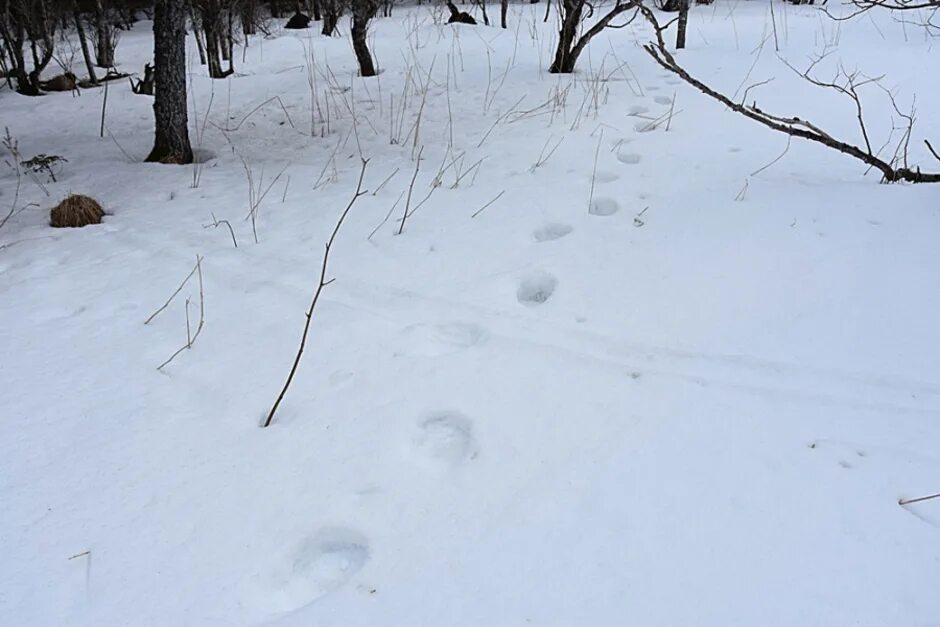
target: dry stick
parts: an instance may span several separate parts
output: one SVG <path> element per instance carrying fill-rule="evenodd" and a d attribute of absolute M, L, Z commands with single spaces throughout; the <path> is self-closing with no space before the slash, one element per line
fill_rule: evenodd
<path fill-rule="evenodd" d="M 588 209 L 589 213 L 593 202 L 593 197 L 596 177 L 596 173 L 599 151 L 603 136 L 603 128 L 599 136 L 598 141 L 595 153 L 592 175 L 590 192 L 589 197 Z"/>
<path fill-rule="evenodd" d="M 232 225 L 229 221 L 225 219 L 221 220 L 217 219 L 213 212 L 211 215 L 213 222 L 209 224 L 203 225 L 204 229 L 212 228 L 216 228 L 223 224 L 227 226 L 232 238 L 235 248 L 239 248 L 237 242 Z"/>
<path fill-rule="evenodd" d="M 474 213 L 471 216 L 471 218 L 475 218 L 487 208 L 498 200 L 505 192 L 505 190 L 503 190 L 495 197 Z"/>
<path fill-rule="evenodd" d="M 778 39 L 773 0 L 771 0 L 770 5 L 770 11 L 773 29 L 773 34 L 775 46 L 775 50 L 779 53 L 780 49 Z"/>
<path fill-rule="evenodd" d="M 403 231 L 407 217 L 408 218 L 411 199 L 414 185 L 419 171 L 422 153 L 423 153 L 423 145 L 417 155 L 415 170 L 408 189 L 406 203 L 403 215 L 401 220 L 399 229 L 397 234 L 401 235 Z"/>
<path fill-rule="evenodd" d="M 150 323 L 154 318 L 167 308 L 172 301 L 179 293 L 190 279 L 197 271 L 197 267 L 194 267 L 180 285 L 160 308 L 153 313 L 144 323 L 145 325 Z"/>
<path fill-rule="evenodd" d="M 898 503 L 902 506 L 906 505 L 925 501 L 933 499 L 940 498 L 940 493 L 909 499 L 899 499 Z"/>
<path fill-rule="evenodd" d="M 101 114 L 100 133 L 100 137 L 104 139 L 105 129 L 106 107 L 107 103 L 108 93 L 108 86 L 110 81 L 105 81 L 104 88 L 104 92 L 102 108 Z"/>
<path fill-rule="evenodd" d="M 400 169 L 397 167 L 377 188 L 373 191 L 371 195 L 374 196 L 398 173 Z"/>
<path fill-rule="evenodd" d="M 673 119 L 677 92 L 675 91 L 670 105 L 669 116 L 667 119 L 665 130 L 667 132 L 670 130 L 671 122 L 672 117 Z"/>
<path fill-rule="evenodd" d="M 786 147 L 782 153 L 770 162 L 755 171 L 750 174 L 750 176 L 756 176 L 756 175 L 772 166 L 779 161 L 788 153 L 791 143 L 792 137 L 788 135 Z"/>
<path fill-rule="evenodd" d="M 262 426 L 264 429 L 270 425 L 278 408 L 291 384 L 300 362 L 306 343 L 313 314 L 323 288 L 332 283 L 334 279 L 326 280 L 326 275 L 330 252 L 334 241 L 346 217 L 358 198 L 368 192 L 362 191 L 362 184 L 369 159 L 363 159 L 360 174 L 354 195 L 340 216 L 326 244 L 321 267 L 319 282 L 310 305 L 305 314 L 305 322 L 299 347 L 286 381 Z"/>
<path fill-rule="evenodd" d="M 374 228 L 367 238 L 367 240 L 371 240 L 371 239 L 387 222 L 397 206 L 404 196 L 405 192 L 404 189 L 390 209 L 381 223 Z"/>
<path fill-rule="evenodd" d="M 187 329 L 187 343 L 175 352 L 156 369 L 161 370 L 178 356 L 182 352 L 191 348 L 201 332 L 204 325 L 204 297 L 203 282 L 201 268 L 202 257 L 197 254 L 195 271 L 197 272 L 199 286 L 200 306 L 199 304 L 200 314 L 199 322 L 194 335 L 190 336 L 189 319 L 189 300 L 186 301 Z"/>
<path fill-rule="evenodd" d="M 282 196 L 282 203 L 283 205 L 286 201 L 286 195 L 287 195 L 291 179 L 290 175 L 288 175 L 287 178 L 284 190 Z"/>
<path fill-rule="evenodd" d="M 268 99 L 258 105 L 243 117 L 241 121 L 233 128 L 227 130 L 235 131 L 239 130 L 244 123 L 255 113 L 270 102 L 277 101 L 280 105 L 287 118 L 288 122 L 292 128 L 296 129 L 296 128 L 285 106 L 279 96 L 275 96 Z"/>
<path fill-rule="evenodd" d="M 929 141 L 925 139 L 924 141 L 927 147 L 933 156 L 938 160 L 940 160 L 940 155 L 935 151 L 933 147 Z"/>

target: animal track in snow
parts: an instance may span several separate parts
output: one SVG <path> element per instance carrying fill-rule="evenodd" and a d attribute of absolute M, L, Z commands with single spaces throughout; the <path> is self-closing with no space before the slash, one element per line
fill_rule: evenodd
<path fill-rule="evenodd" d="M 343 585 L 365 566 L 370 556 L 368 541 L 362 534 L 348 528 L 325 528 L 302 541 L 294 553 L 293 561 L 268 598 L 278 611 L 293 611 L 309 604 L 329 594 Z"/>
<path fill-rule="evenodd" d="M 605 217 L 610 216 L 618 212 L 620 209 L 619 203 L 615 200 L 611 198 L 601 197 L 593 200 L 589 209 L 589 213 L 592 215 Z"/>
<path fill-rule="evenodd" d="M 644 114 L 649 112 L 649 107 L 642 105 L 634 105 L 628 108 L 628 115 L 635 116 Z"/>
<path fill-rule="evenodd" d="M 535 241 L 541 243 L 559 239 L 569 234 L 573 231 L 573 227 L 569 225 L 561 223 L 549 223 L 533 231 L 532 236 Z"/>
<path fill-rule="evenodd" d="M 634 127 L 634 131 L 641 133 L 651 132 L 657 128 L 657 124 L 652 121 L 644 121 L 642 122 L 638 122 Z"/>
<path fill-rule="evenodd" d="M 656 85 L 652 85 L 652 86 L 645 87 L 647 91 L 657 91 L 661 89 L 662 88 Z"/>
<path fill-rule="evenodd" d="M 635 153 L 617 152 L 617 160 L 624 164 L 633 165 L 640 163 L 643 157 L 639 154 Z"/>
<path fill-rule="evenodd" d="M 517 298 L 520 303 L 526 306 L 537 306 L 543 304 L 551 298 L 557 286 L 557 279 L 552 275 L 545 273 L 537 273 L 524 278 L 520 283 L 517 289 Z"/>
<path fill-rule="evenodd" d="M 419 432 L 413 442 L 413 448 L 419 460 L 433 466 L 455 468 L 477 456 L 477 445 L 473 433 L 473 424 L 469 418 L 458 412 L 448 411 L 431 415 L 419 424 Z"/>
<path fill-rule="evenodd" d="M 620 178 L 618 174 L 611 172 L 602 171 L 596 173 L 595 178 L 596 183 L 608 183 L 616 181 Z"/>
<path fill-rule="evenodd" d="M 457 352 L 484 343 L 488 337 L 485 329 L 475 324 L 459 322 L 451 322 L 440 324 L 417 324 L 406 327 L 401 333 L 407 341 L 404 346 L 403 352 L 427 356 L 441 356 Z"/>
<path fill-rule="evenodd" d="M 665 96 L 658 96 L 653 99 L 658 104 L 665 105 L 669 105 L 673 102 L 671 97 Z"/>

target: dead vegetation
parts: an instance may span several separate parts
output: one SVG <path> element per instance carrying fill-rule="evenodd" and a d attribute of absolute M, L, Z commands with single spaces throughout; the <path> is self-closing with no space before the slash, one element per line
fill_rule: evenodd
<path fill-rule="evenodd" d="M 79 228 L 95 224 L 100 224 L 105 213 L 99 202 L 92 198 L 85 195 L 71 194 L 52 209 L 50 213 L 50 226 L 57 228 Z"/>

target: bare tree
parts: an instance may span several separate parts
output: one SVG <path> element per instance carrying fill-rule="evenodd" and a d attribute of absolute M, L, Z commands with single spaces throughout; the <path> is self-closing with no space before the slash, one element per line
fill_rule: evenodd
<path fill-rule="evenodd" d="M 378 11 L 378 5 L 376 0 L 352 0 L 351 38 L 353 47 L 360 69 L 360 75 L 364 77 L 376 76 L 376 71 L 372 57 L 367 44 L 367 35 L 369 23 Z"/>
<path fill-rule="evenodd" d="M 57 17 L 52 0 L 0 0 L 0 39 L 8 57 L 17 91 L 25 95 L 40 95 L 40 75 L 52 60 L 54 53 L 54 36 L 57 23 Z M 24 50 L 30 51 L 31 63 L 28 67 Z"/>
<path fill-rule="evenodd" d="M 638 6 L 637 0 L 615 0 L 614 4 L 578 37 L 585 23 L 593 17 L 597 9 L 587 0 L 560 0 L 560 19 L 561 23 L 558 42 L 554 59 L 549 69 L 550 73 L 573 73 L 578 58 L 592 38 L 609 26 L 613 27 L 612 22 L 623 13 Z M 636 18 L 635 14 L 627 23 Z M 621 27 L 626 24 L 620 24 L 615 27 Z"/>
<path fill-rule="evenodd" d="M 120 19 L 115 0 L 94 0 L 92 37 L 95 47 L 96 63 L 99 67 L 106 68 L 115 67 L 115 52 L 120 33 L 118 26 Z"/>
<path fill-rule="evenodd" d="M 689 0 L 678 0 L 679 4 L 679 14 L 677 20 L 677 29 L 676 48 L 681 49 L 685 48 L 689 6 Z"/>
<path fill-rule="evenodd" d="M 80 43 L 83 56 L 89 77 L 89 82 L 93 85 L 98 85 L 98 80 L 94 68 L 94 63 L 89 49 L 88 40 L 83 23 L 83 19 L 79 10 L 77 3 L 73 1 L 72 8 L 72 15 L 76 30 Z"/>
<path fill-rule="evenodd" d="M 152 162 L 185 164 L 193 162 L 193 153 L 189 139 L 188 124 L 186 74 L 186 7 L 178 0 L 155 0 L 153 30 L 154 34 L 155 88 L 154 110 L 155 116 L 155 136 L 154 147 L 146 160 Z"/>
<path fill-rule="evenodd" d="M 216 79 L 226 78 L 234 72 L 231 50 L 233 36 L 232 31 L 233 18 L 231 9 L 224 0 L 191 0 L 194 31 L 199 31 L 194 34 L 201 44 L 200 50 L 204 52 L 210 77 Z M 223 70 L 223 60 L 228 60 L 228 68 Z"/>
<path fill-rule="evenodd" d="M 322 17 L 323 21 L 321 33 L 326 36 L 331 36 L 336 32 L 339 18 L 342 14 L 344 9 L 344 0 L 321 0 L 320 5 L 322 12 Z"/>

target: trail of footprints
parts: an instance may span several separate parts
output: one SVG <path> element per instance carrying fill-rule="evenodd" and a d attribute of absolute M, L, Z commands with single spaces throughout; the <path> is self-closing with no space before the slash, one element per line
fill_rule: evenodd
<path fill-rule="evenodd" d="M 294 550 L 285 571 L 276 576 L 273 588 L 264 593 L 264 603 L 275 611 L 290 612 L 314 602 L 347 584 L 368 563 L 371 553 L 369 541 L 362 533 L 347 527 L 327 527 L 302 540 Z M 436 472 L 454 471 L 471 462 L 480 454 L 472 419 L 457 411 L 440 411 L 426 415 L 417 422 L 406 448 L 406 456 L 419 467 Z M 465 323 L 411 325 L 403 330 L 411 353 L 426 356 L 441 356 L 472 348 L 485 342 L 488 334 L 481 326 Z M 552 298 L 558 287 L 558 279 L 545 271 L 524 275 L 517 284 L 516 299 L 520 305 L 531 308 L 541 307 Z M 575 229 L 569 224 L 551 222 L 537 228 L 531 233 L 532 240 L 539 245 L 567 237 Z M 589 215 L 608 218 L 621 210 L 618 200 L 600 194 L 590 202 Z M 629 140 L 620 140 L 614 147 L 617 161 L 624 165 L 638 165 L 642 160 L 642 155 L 624 149 Z M 607 171 L 595 172 L 595 183 L 610 183 L 619 179 L 619 174 Z M 635 104 L 628 110 L 631 116 L 645 117 L 650 108 Z M 648 121 L 641 121 L 634 127 L 637 132 L 647 132 L 656 128 Z M 672 98 L 658 95 L 654 100 L 659 105 L 672 104 Z M 842 467 L 851 468 L 848 463 L 841 463 Z M 655 86 L 646 89 L 655 91 Z"/>

